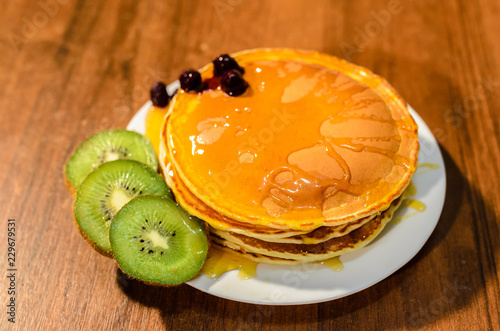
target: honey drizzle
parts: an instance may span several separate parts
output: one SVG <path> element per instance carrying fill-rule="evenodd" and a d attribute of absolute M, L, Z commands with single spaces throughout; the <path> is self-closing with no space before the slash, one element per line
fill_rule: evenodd
<path fill-rule="evenodd" d="M 312 190 L 321 192 L 323 198 L 319 200 L 314 199 L 313 201 L 321 201 L 321 205 L 325 198 L 331 197 L 340 191 L 353 195 L 359 195 L 359 191 L 363 191 L 360 184 L 357 191 L 356 186 L 351 183 L 351 171 L 349 166 L 345 160 L 333 147 L 333 145 L 356 152 L 362 152 L 364 151 L 385 156 L 394 160 L 396 164 L 409 168 L 410 159 L 388 150 L 365 145 L 361 143 L 354 143 L 353 140 L 366 141 L 364 140 L 387 141 L 394 140 L 398 142 L 402 139 L 398 136 L 391 136 L 387 137 L 369 137 L 347 138 L 341 138 L 323 137 L 327 140 L 320 140 L 321 144 L 325 146 L 328 155 L 336 161 L 342 169 L 344 175 L 339 179 L 335 179 L 321 180 L 314 177 L 297 167 L 290 165 L 273 170 L 269 175 L 264 178 L 263 189 L 268 192 L 268 196 L 278 205 L 288 210 L 290 208 L 317 208 L 308 201 L 309 205 L 293 205 L 294 199 L 291 195 L 298 192 L 291 192 L 273 180 L 282 169 L 286 169 L 294 174 L 301 173 L 302 178 L 311 178 L 307 180 L 309 188 L 306 189 L 305 196 Z M 277 196 L 271 191 L 278 190 L 285 195 Z M 378 121 L 386 123 L 395 123 L 391 120 L 387 120 L 377 119 Z M 330 192 L 326 193 L 328 188 L 334 188 Z"/>
<path fill-rule="evenodd" d="M 343 172 L 342 178 L 336 179 L 320 180 L 316 179 L 308 181 L 312 187 L 305 189 L 306 196 L 311 190 L 321 191 L 323 196 L 323 200 L 334 195 L 340 191 L 353 195 L 357 194 L 352 189 L 354 185 L 351 182 L 352 173 L 349 166 L 345 159 L 333 148 L 333 145 L 356 152 L 364 152 L 375 153 L 393 159 L 396 165 L 401 165 L 408 169 L 410 166 L 410 159 L 395 152 L 363 144 L 364 141 L 392 141 L 401 142 L 401 136 L 375 137 L 359 137 L 355 138 L 347 137 L 342 138 L 328 137 L 323 136 L 319 143 L 325 146 L 329 156 L 334 159 L 341 168 Z M 406 127 L 392 118 L 386 119 L 372 115 L 346 115 L 351 112 L 363 109 L 381 100 L 374 98 L 367 98 L 359 100 L 353 100 L 353 96 L 365 91 L 368 87 L 357 84 L 349 88 L 348 98 L 343 100 L 339 99 L 335 102 L 342 102 L 346 105 L 343 109 L 337 112 L 335 117 L 331 117 L 324 122 L 337 123 L 341 123 L 347 120 L 357 119 L 368 120 L 386 124 L 391 124 L 396 131 L 398 126 L 410 131 L 411 127 Z M 293 205 L 294 200 L 301 200 L 290 196 L 300 192 L 291 192 L 272 180 L 275 176 L 273 170 L 264 180 L 262 189 L 267 192 L 267 196 L 271 198 L 275 203 L 281 207 L 288 209 L 293 208 L 297 209 L 307 207 L 303 205 Z M 288 164 L 287 169 L 293 173 L 301 172 L 303 177 L 305 172 L 294 166 Z M 272 192 L 277 190 L 281 193 L 279 197 Z M 333 188 L 327 194 L 328 188 Z M 313 207 L 309 201 L 309 207 Z M 355 140 L 360 143 L 354 143 Z M 265 195 L 263 201 L 267 198 Z"/>
<path fill-rule="evenodd" d="M 230 252 L 229 250 L 220 248 L 217 246 L 211 246 L 209 252 L 208 257 L 202 268 L 202 273 L 208 278 L 213 279 L 217 279 L 225 273 L 232 270 L 238 270 L 237 278 L 244 280 L 257 277 L 257 268 L 258 262 L 253 261 L 238 254 Z M 321 265 L 331 270 L 338 272 L 342 271 L 344 268 L 339 256 L 323 261 L 312 263 Z"/>
<path fill-rule="evenodd" d="M 258 263 L 239 255 L 220 248 L 216 246 L 211 246 L 209 252 L 208 257 L 202 269 L 202 271 L 206 277 L 213 279 L 217 279 L 223 274 L 228 271 L 235 270 L 239 270 L 237 277 L 240 279 L 247 279 L 255 277 L 257 274 L 256 270 Z"/>
<path fill-rule="evenodd" d="M 375 121 L 375 122 L 386 123 L 394 122 L 395 123 L 393 120 L 388 120 L 378 117 L 374 115 L 366 115 L 360 114 L 362 115 L 341 115 L 345 112 L 342 111 L 338 113 L 337 113 L 335 117 L 328 118 L 328 122 L 335 123 L 335 124 L 345 122 L 343 121 L 357 119 Z M 362 109 L 364 108 L 358 108 L 360 109 L 355 109 L 357 110 Z M 348 109 L 351 110 L 353 109 Z"/>
<path fill-rule="evenodd" d="M 396 160 L 396 164 L 404 165 L 407 169 L 409 167 L 408 163 L 409 159 L 401 156 L 398 154 L 390 151 L 375 147 L 366 145 L 359 143 L 353 143 L 353 140 L 359 140 L 362 138 L 329 138 L 330 141 L 334 142 L 334 144 L 342 148 L 345 148 L 355 152 L 361 152 L 365 151 L 370 153 L 374 153 L 388 157 Z M 378 139 L 387 141 L 391 139 L 391 137 L 386 137 Z"/>
<path fill-rule="evenodd" d="M 426 163 L 420 163 L 422 164 L 418 164 L 418 168 L 428 168 L 432 170 L 438 169 L 439 167 L 439 165 L 438 164 Z"/>
<path fill-rule="evenodd" d="M 341 261 L 339 256 L 323 261 L 317 263 L 321 265 L 322 265 L 334 271 L 338 272 L 343 270 L 344 268 L 343 264 Z"/>
<path fill-rule="evenodd" d="M 422 202 L 415 199 L 410 199 L 417 194 L 417 190 L 412 180 L 406 189 L 403 194 L 403 198 L 402 205 L 411 208 L 415 210 L 415 212 L 409 214 L 392 220 L 393 223 L 398 223 L 404 220 L 414 216 L 426 210 L 426 205 Z M 439 164 L 423 163 L 418 165 L 417 174 L 422 174 L 422 172 L 418 172 L 418 169 L 425 168 L 429 168 L 430 170 L 423 172 L 426 173 L 429 171 L 435 170 L 439 168 Z"/>
<path fill-rule="evenodd" d="M 162 108 L 153 106 L 147 112 L 145 124 L 145 136 L 150 140 L 158 157 L 159 155 L 160 132 L 166 112 L 166 108 Z"/>
<path fill-rule="evenodd" d="M 422 164 L 418 164 L 417 171 L 415 175 L 415 176 L 420 175 L 422 175 L 437 169 L 439 168 L 439 166 L 438 164 L 426 163 L 420 163 Z M 422 169 L 424 170 L 421 170 Z"/>
<path fill-rule="evenodd" d="M 351 178 L 351 171 L 349 166 L 345 160 L 342 157 L 333 147 L 330 142 L 323 142 L 323 144 L 327 147 L 327 151 L 328 155 L 332 157 L 339 164 L 343 171 L 343 177 L 341 180 L 345 182 L 349 183 Z"/>
<path fill-rule="evenodd" d="M 417 190 L 412 180 L 409 185 L 405 191 L 403 196 L 404 200 L 402 201 L 402 205 L 409 207 L 415 210 L 416 212 L 403 216 L 393 220 L 394 223 L 398 223 L 405 219 L 412 217 L 426 210 L 426 206 L 423 202 L 413 199 L 409 199 L 417 194 Z M 440 168 L 438 164 L 426 163 L 422 163 L 417 165 L 417 173 L 414 175 L 421 175 Z M 424 168 L 428 168 L 423 171 L 418 171 Z"/>
<path fill-rule="evenodd" d="M 407 206 L 417 211 L 418 212 L 422 212 L 426 210 L 426 205 L 423 203 L 417 200 L 411 199 L 407 199 L 401 202 L 405 206 Z"/>

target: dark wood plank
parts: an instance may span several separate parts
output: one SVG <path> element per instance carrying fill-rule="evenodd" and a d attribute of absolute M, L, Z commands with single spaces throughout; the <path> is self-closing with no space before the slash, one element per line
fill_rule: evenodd
<path fill-rule="evenodd" d="M 17 224 L 17 328 L 21 330 L 70 329 L 233 329 L 300 330 L 323 329 L 500 329 L 500 251 L 500 115 L 500 44 L 500 4 L 495 0 L 425 2 L 406 0 L 362 1 L 247 1 L 243 0 L 185 1 L 110 1 L 44 0 L 40 1 L 5 1 L 0 3 L 0 153 L 0 208 L 4 222 L 15 217 Z M 320 304 L 291 307 L 250 305 L 216 298 L 185 285 L 174 288 L 154 288 L 129 279 L 119 272 L 114 261 L 95 253 L 80 236 L 72 223 L 71 196 L 65 191 L 61 168 L 80 140 L 101 129 L 124 128 L 137 109 L 148 99 L 149 87 L 155 80 L 174 81 L 184 68 L 199 68 L 220 53 L 256 47 L 286 47 L 319 50 L 367 67 L 387 78 L 426 121 L 438 140 L 445 159 L 448 183 L 445 207 L 437 228 L 420 253 L 402 269 L 377 285 L 346 298 Z M 6 248 L 7 226 L 0 230 L 0 240 Z M 5 286 L 1 288 L 0 299 L 2 306 L 8 299 Z M 2 314 L 0 330 L 13 327 Z M 6 254 L 1 253 L 0 266 L 6 270 Z"/>

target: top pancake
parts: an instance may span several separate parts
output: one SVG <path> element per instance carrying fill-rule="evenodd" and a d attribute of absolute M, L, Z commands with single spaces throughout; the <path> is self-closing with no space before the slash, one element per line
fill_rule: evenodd
<path fill-rule="evenodd" d="M 245 70 L 244 77 L 250 87 L 243 95 L 232 98 L 219 89 L 206 91 L 200 94 L 179 91 L 171 105 L 162 132 L 162 148 L 180 179 L 196 197 L 221 214 L 241 222 L 272 227 L 305 231 L 326 225 L 340 225 L 385 210 L 404 190 L 416 168 L 418 150 L 417 127 L 404 102 L 386 81 L 367 70 L 331 56 L 311 52 L 277 49 L 258 49 L 234 54 L 234 58 Z M 211 78 L 213 68 L 210 63 L 200 71 L 203 78 Z"/>

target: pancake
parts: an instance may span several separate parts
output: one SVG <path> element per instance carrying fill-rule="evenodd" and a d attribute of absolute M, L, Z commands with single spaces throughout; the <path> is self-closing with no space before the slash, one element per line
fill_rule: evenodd
<path fill-rule="evenodd" d="M 366 246 L 376 238 L 390 221 L 395 211 L 401 205 L 401 198 L 393 202 L 389 208 L 361 227 L 343 236 L 331 239 L 319 244 L 285 244 L 269 242 L 229 232 L 219 231 L 215 231 L 211 240 L 219 245 L 227 247 L 241 253 L 246 257 L 254 261 L 277 264 L 292 264 L 307 263 L 323 261 L 354 251 Z"/>
<path fill-rule="evenodd" d="M 234 58 L 245 68 L 244 77 L 251 87 L 241 96 L 231 98 L 218 88 L 198 94 L 180 90 L 170 105 L 168 118 L 162 130 L 161 148 L 166 162 L 171 162 L 180 182 L 200 201 L 221 215 L 240 223 L 279 229 L 307 232 L 322 226 L 336 226 L 356 221 L 387 209 L 391 202 L 401 194 L 415 171 L 418 151 L 417 126 L 408 111 L 405 103 L 385 80 L 365 69 L 325 54 L 277 49 L 259 49 L 235 54 Z M 200 71 L 204 79 L 211 77 L 213 68 L 211 64 Z M 210 216 L 206 221 L 216 228 L 226 226 Z"/>
<path fill-rule="evenodd" d="M 170 104 L 161 129 L 159 159 L 164 176 L 178 203 L 189 213 L 208 223 L 213 243 L 236 252 L 254 261 L 276 264 L 295 264 L 322 261 L 362 248 L 379 235 L 401 203 L 402 195 L 416 169 L 419 146 L 416 123 L 411 116 L 404 101 L 384 79 L 363 68 L 324 54 L 283 49 L 258 49 L 233 54 L 234 59 L 246 70 L 243 76 L 250 87 L 238 97 L 227 96 L 218 86 L 196 94 L 179 90 Z M 213 65 L 209 64 L 199 71 L 206 82 L 212 79 Z"/>

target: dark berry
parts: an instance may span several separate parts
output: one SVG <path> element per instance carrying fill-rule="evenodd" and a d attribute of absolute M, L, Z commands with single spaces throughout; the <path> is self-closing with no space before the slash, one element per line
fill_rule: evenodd
<path fill-rule="evenodd" d="M 151 100 L 154 106 L 160 107 L 164 107 L 168 105 L 170 99 L 168 93 L 167 93 L 165 84 L 161 82 L 155 82 L 152 86 L 150 92 Z"/>
<path fill-rule="evenodd" d="M 180 83 L 182 89 L 188 92 L 192 91 L 196 91 L 202 82 L 200 73 L 198 71 L 192 70 L 187 70 L 181 74 L 179 79 Z"/>
<path fill-rule="evenodd" d="M 196 91 L 199 93 L 201 93 L 205 90 L 208 90 L 209 89 L 209 85 L 207 81 L 203 81 L 198 87 Z"/>
<path fill-rule="evenodd" d="M 214 71 L 214 76 L 220 76 L 224 75 L 224 73 L 230 70 L 237 70 L 242 74 L 244 74 L 244 69 L 236 62 L 234 58 L 233 58 L 227 54 L 223 54 L 218 56 L 214 61 L 213 59 Z"/>
<path fill-rule="evenodd" d="M 244 79 L 239 71 L 233 69 L 226 72 L 221 80 L 221 87 L 224 92 L 231 96 L 238 96 L 244 93 L 248 87 L 248 83 Z"/>

